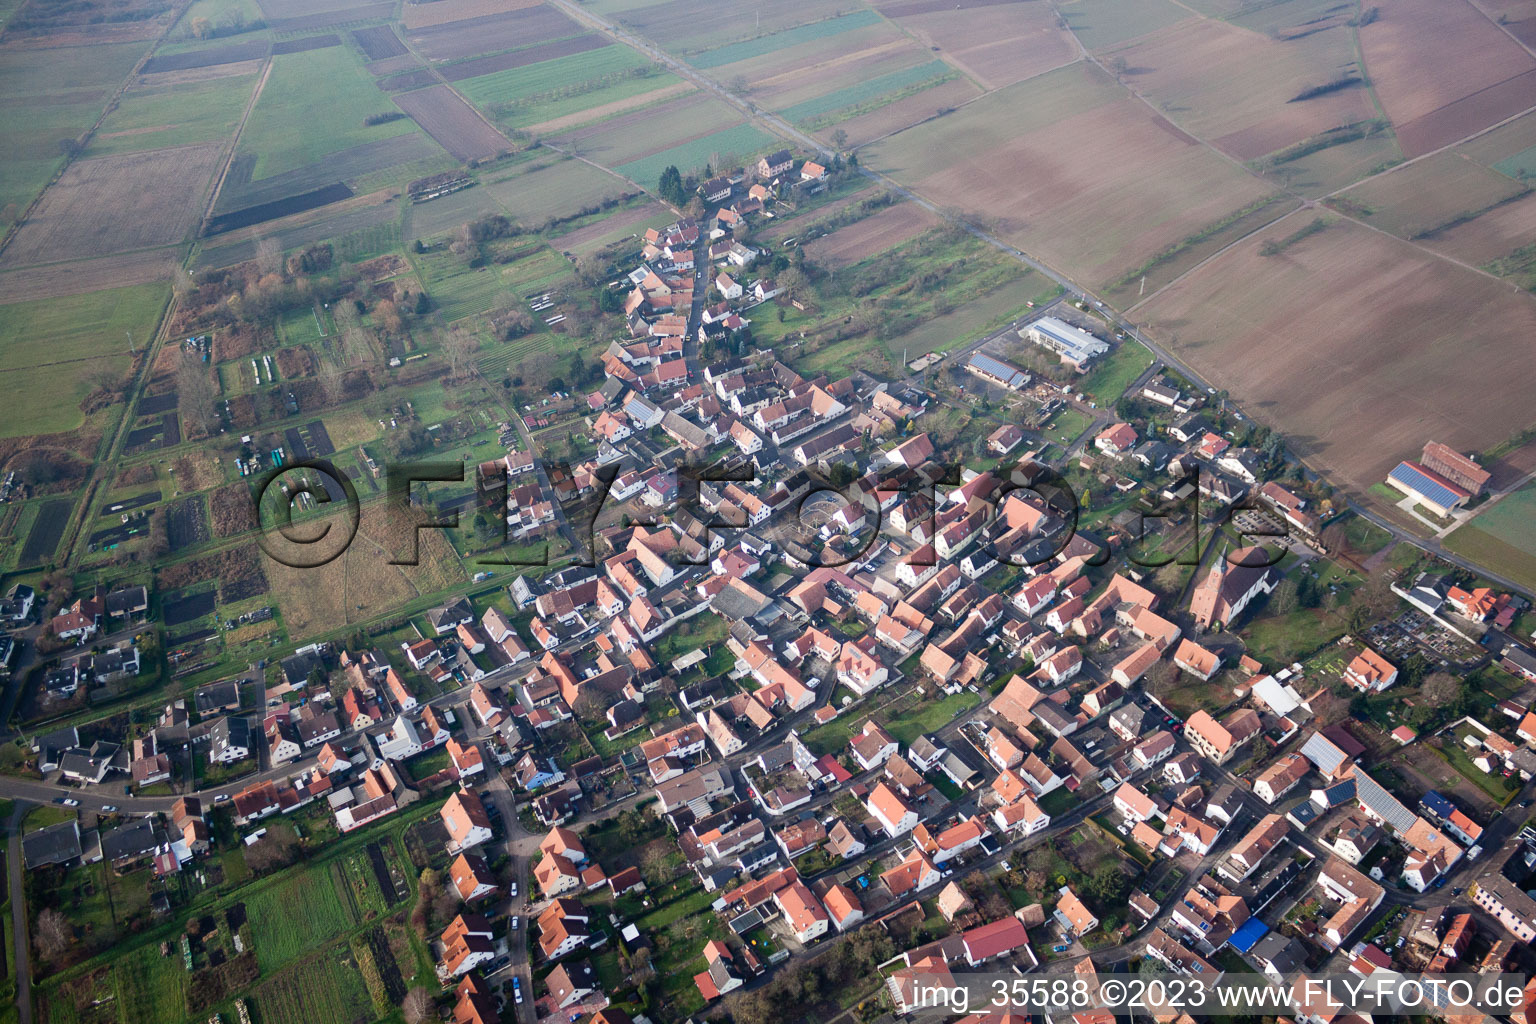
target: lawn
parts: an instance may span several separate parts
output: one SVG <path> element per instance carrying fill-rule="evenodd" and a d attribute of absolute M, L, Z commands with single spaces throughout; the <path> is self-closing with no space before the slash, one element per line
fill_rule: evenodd
<path fill-rule="evenodd" d="M 263 971 L 268 971 L 317 947 L 358 922 L 339 897 L 330 874 L 299 873 L 258 891 L 246 901 L 246 912 L 251 925 L 256 954 Z"/>
<path fill-rule="evenodd" d="M 232 135 L 257 80 L 253 74 L 214 79 L 209 81 L 133 88 L 125 94 L 94 135 L 86 156 L 93 157 L 224 139 Z"/>
<path fill-rule="evenodd" d="M 180 951 L 174 951 L 168 956 L 161 956 L 157 945 L 145 945 L 126 956 L 119 958 L 113 969 L 114 986 L 123 1024 L 161 1024 L 181 1020 L 187 1015 L 187 993 L 191 976 L 186 969 Z"/>
<path fill-rule="evenodd" d="M 1152 354 L 1138 343 L 1127 341 L 1108 354 L 1081 381 L 1079 389 L 1095 400 L 1100 407 L 1112 407 L 1135 379 L 1153 363 Z"/>
<path fill-rule="evenodd" d="M 1250 651 L 1262 660 L 1274 664 L 1288 664 L 1300 657 L 1308 655 L 1337 639 L 1347 631 L 1347 625 L 1342 619 L 1321 609 L 1299 609 L 1286 616 L 1265 616 L 1261 608 L 1258 617 L 1237 631 L 1244 638 Z"/>
<path fill-rule="evenodd" d="M 11 397 L 0 420 L 0 436 L 21 436 L 59 432 L 77 428 L 84 419 L 78 404 L 94 386 L 93 380 L 100 371 L 126 372 L 130 331 L 136 347 L 142 349 L 149 341 L 170 291 L 167 284 L 146 284 L 52 299 L 0 305 L 0 380 Z"/>
<path fill-rule="evenodd" d="M 1447 741 L 1442 745 L 1431 743 L 1430 747 L 1438 754 L 1465 779 L 1475 785 L 1501 806 L 1507 805 L 1520 789 L 1518 782 L 1513 784 L 1501 776 L 1485 773 L 1476 766 L 1462 744 L 1455 741 L 1455 734 L 1446 734 Z"/>
<path fill-rule="evenodd" d="M 1047 427 L 1046 436 L 1064 444 L 1069 444 L 1094 422 L 1089 415 L 1075 408 L 1065 407 L 1052 418 Z"/>
<path fill-rule="evenodd" d="M 656 642 L 656 652 L 659 662 L 670 665 L 684 655 L 707 646 L 723 642 L 728 632 L 728 625 L 724 619 L 712 613 L 702 613 L 681 623 Z"/>
<path fill-rule="evenodd" d="M 964 691 L 938 699 L 926 701 L 915 709 L 903 708 L 889 716 L 882 715 L 885 726 L 895 740 L 904 747 L 908 746 L 920 736 L 934 732 L 980 702 L 980 695 Z"/>
<path fill-rule="evenodd" d="M 395 111 L 385 95 L 376 88 L 373 80 L 346 48 L 330 48 L 274 56 L 272 71 L 241 136 L 241 152 L 256 155 L 252 178 L 260 179 L 309 165 L 336 151 L 418 130 L 414 122 L 406 117 L 370 127 L 362 124 L 366 116 Z"/>
<path fill-rule="evenodd" d="M 315 1022 L 367 1020 L 372 1018 L 372 1004 L 362 979 L 351 958 L 349 950 L 344 946 L 335 947 L 264 980 L 251 994 L 262 1024 L 311 1024 Z"/>

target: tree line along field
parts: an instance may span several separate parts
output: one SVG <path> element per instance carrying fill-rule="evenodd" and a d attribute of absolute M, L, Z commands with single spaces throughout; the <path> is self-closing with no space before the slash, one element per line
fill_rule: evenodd
<path fill-rule="evenodd" d="M 631 48 L 615 44 L 599 49 L 535 63 L 468 79 L 458 85 L 465 96 L 505 128 L 524 129 L 561 118 L 570 118 L 676 85 L 682 80 L 657 68 Z"/>

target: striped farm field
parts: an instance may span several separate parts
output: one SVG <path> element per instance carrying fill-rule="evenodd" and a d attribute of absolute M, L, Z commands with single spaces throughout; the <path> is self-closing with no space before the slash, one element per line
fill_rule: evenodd
<path fill-rule="evenodd" d="M 663 170 L 670 165 L 675 165 L 685 173 L 700 169 L 718 158 L 720 165 L 732 165 L 773 147 L 778 140 L 753 126 L 745 123 L 700 137 L 621 165 L 616 169 L 632 180 L 647 185 L 658 180 Z"/>
<path fill-rule="evenodd" d="M 778 110 L 786 118 L 797 123 L 813 120 L 835 112 L 857 107 L 877 99 L 921 87 L 930 86 L 957 75 L 945 61 L 935 60 L 927 63 L 867 79 L 857 84 Z"/>
<path fill-rule="evenodd" d="M 881 19 L 875 12 L 864 10 L 795 27 L 691 55 L 689 62 L 698 68 L 708 69 L 767 54 L 786 47 L 839 34 L 879 23 Z"/>
<path fill-rule="evenodd" d="M 531 64 L 464 80 L 458 84 L 465 97 L 504 125 L 515 128 L 558 118 L 679 82 L 675 76 L 660 72 L 655 66 L 627 46 L 611 45 L 600 49 Z"/>
<path fill-rule="evenodd" d="M 561 149 L 574 149 L 582 158 L 615 169 L 662 151 L 741 124 L 743 119 L 739 111 L 722 101 L 704 93 L 693 93 L 674 100 L 632 111 L 553 137 L 551 141 Z M 646 184 L 655 185 L 652 178 Z"/>

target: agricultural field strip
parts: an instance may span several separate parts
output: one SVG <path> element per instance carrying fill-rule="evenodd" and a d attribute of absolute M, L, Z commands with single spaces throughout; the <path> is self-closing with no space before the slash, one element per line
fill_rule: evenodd
<path fill-rule="evenodd" d="M 386 840 L 395 845 L 395 857 L 404 858 L 405 854 L 398 845 L 397 833 L 437 809 L 442 801 L 433 799 L 423 801 L 392 816 L 380 826 L 367 828 L 343 837 L 319 853 L 303 862 L 220 895 L 213 902 L 196 907 L 193 913 L 201 915 L 221 913 L 234 905 L 248 903 L 253 893 L 261 895 L 271 888 L 302 880 L 323 864 L 328 872 L 331 863 L 345 856 L 363 851 L 368 842 Z M 108 951 L 66 969 L 43 982 L 40 987 L 56 987 L 66 981 L 88 974 L 138 950 L 149 949 L 162 937 L 158 929 L 148 933 Z M 377 918 L 353 924 L 329 941 L 351 937 L 378 925 Z M 403 905 L 415 892 L 411 890 L 404 893 L 395 906 Z"/>

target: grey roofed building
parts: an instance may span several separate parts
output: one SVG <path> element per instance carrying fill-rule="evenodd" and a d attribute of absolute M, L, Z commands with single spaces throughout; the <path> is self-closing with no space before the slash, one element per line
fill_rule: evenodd
<path fill-rule="evenodd" d="M 1305 964 L 1306 953 L 1301 944 L 1277 931 L 1270 931 L 1255 943 L 1250 952 L 1250 956 L 1262 966 L 1267 974 L 1287 976 Z"/>
<path fill-rule="evenodd" d="M 978 351 L 969 358 L 965 368 L 975 374 L 988 378 L 1009 389 L 1016 389 L 1025 385 L 1029 379 L 1027 374 L 1002 360 L 983 352 Z"/>
<path fill-rule="evenodd" d="M 426 614 L 429 623 L 438 634 L 442 634 L 453 631 L 457 625 L 474 621 L 473 609 L 466 599 L 459 598 L 447 604 L 430 609 Z"/>
<path fill-rule="evenodd" d="M 22 844 L 24 865 L 30 870 L 41 866 L 67 863 L 80 857 L 82 851 L 78 820 L 71 820 L 48 826 L 23 837 Z"/>
<path fill-rule="evenodd" d="M 72 726 L 37 735 L 33 739 L 31 748 L 34 753 L 40 753 L 50 749 L 59 752 L 78 746 L 79 738 L 77 729 Z"/>
<path fill-rule="evenodd" d="M 734 586 L 724 586 L 711 598 L 711 606 L 716 613 L 733 622 L 739 622 L 753 618 L 765 611 L 772 603 L 771 598 L 764 597 L 760 599 Z"/>
<path fill-rule="evenodd" d="M 958 756 L 954 751 L 946 751 L 940 762 L 940 767 L 946 776 L 957 785 L 963 787 L 968 786 L 977 774 L 976 770 Z"/>
<path fill-rule="evenodd" d="M 237 710 L 240 706 L 239 682 L 234 680 L 215 683 L 199 689 L 194 694 L 194 708 L 200 716 L 226 710 Z"/>
<path fill-rule="evenodd" d="M 281 667 L 284 679 L 290 686 L 298 688 L 306 685 L 312 672 L 319 670 L 323 671 L 325 667 L 324 659 L 318 651 L 308 650 L 299 652 L 281 660 Z"/>
<path fill-rule="evenodd" d="M 116 590 L 105 597 L 105 610 L 109 617 L 121 617 L 142 614 L 148 610 L 148 589 L 142 585 L 138 585 Z"/>
<path fill-rule="evenodd" d="M 1286 819 L 1299 829 L 1306 831 L 1321 816 L 1317 806 L 1309 801 L 1297 803 L 1286 815 Z"/>
<path fill-rule="evenodd" d="M 784 767 L 793 761 L 793 749 L 791 744 L 787 742 L 782 742 L 762 751 L 757 760 L 764 772 L 772 772 Z"/>
<path fill-rule="evenodd" d="M 251 731 L 249 720 L 238 716 L 225 716 L 214 723 L 209 732 L 210 757 L 219 760 L 239 760 L 248 755 L 252 748 Z"/>
<path fill-rule="evenodd" d="M 1146 710 L 1135 704 L 1126 704 L 1112 712 L 1110 719 L 1111 727 L 1133 736 L 1140 736 L 1143 731 L 1143 727 L 1146 716 Z"/>
<path fill-rule="evenodd" d="M 1356 795 L 1355 781 L 1351 778 L 1343 780 L 1325 788 L 1312 790 L 1311 801 L 1318 806 L 1322 811 L 1340 806 L 1355 799 Z"/>
<path fill-rule="evenodd" d="M 1300 749 L 1300 753 L 1310 761 L 1321 772 L 1326 775 L 1332 775 L 1348 757 L 1347 753 L 1321 732 L 1317 732 L 1307 739 Z"/>
<path fill-rule="evenodd" d="M 120 750 L 119 744 L 104 741 L 97 741 L 88 748 L 77 747 L 64 751 L 58 764 L 67 778 L 95 783 L 99 783 L 113 766 L 113 762 Z"/>
<path fill-rule="evenodd" d="M 674 412 L 670 411 L 664 414 L 661 424 L 663 430 L 681 443 L 700 451 L 708 449 L 714 441 L 708 431 L 696 425 Z"/>
<path fill-rule="evenodd" d="M 104 858 L 114 863 L 136 859 L 148 855 L 164 842 L 164 837 L 148 818 L 141 818 L 101 835 L 101 850 Z"/>

